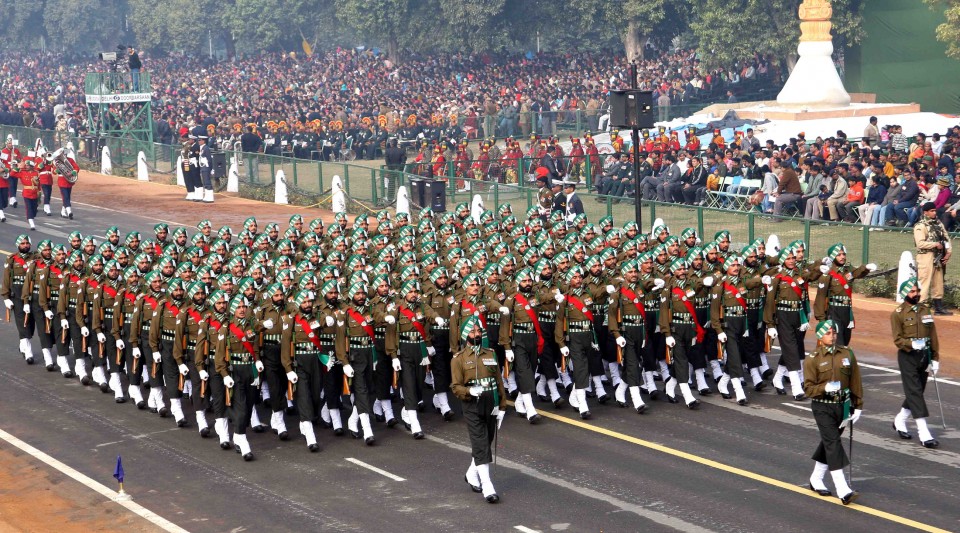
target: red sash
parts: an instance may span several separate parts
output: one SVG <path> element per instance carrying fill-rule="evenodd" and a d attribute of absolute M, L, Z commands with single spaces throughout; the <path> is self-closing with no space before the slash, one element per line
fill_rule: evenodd
<path fill-rule="evenodd" d="M 416 317 L 413 312 L 409 309 L 401 306 L 399 310 L 412 324 L 415 328 L 421 335 L 421 338 L 425 343 L 426 339 L 426 334 L 424 325 L 416 319 Z"/>
<path fill-rule="evenodd" d="M 137 297 L 138 296 L 134 293 L 127 291 L 124 296 L 128 301 L 135 304 Z"/>
<path fill-rule="evenodd" d="M 231 323 L 229 326 L 229 331 L 233 334 L 236 339 L 240 341 L 244 349 L 252 356 L 256 359 L 254 348 L 252 344 L 246 338 L 246 333 L 235 324 Z"/>
<path fill-rule="evenodd" d="M 776 279 L 784 281 L 790 283 L 791 287 L 798 297 L 802 300 L 803 298 L 803 293 L 799 283 L 797 283 L 795 279 L 790 276 L 783 274 L 777 274 Z"/>
<path fill-rule="evenodd" d="M 21 267 L 26 268 L 27 261 L 22 258 L 19 254 L 14 254 L 12 257 L 15 262 L 21 266 Z"/>
<path fill-rule="evenodd" d="M 841 275 L 834 270 L 829 271 L 829 275 L 841 285 L 844 289 L 848 298 L 852 298 L 852 288 L 848 281 Z"/>
<path fill-rule="evenodd" d="M 375 339 L 373 326 L 366 321 L 365 317 L 352 308 L 347 308 L 347 312 L 351 318 L 353 318 L 364 330 L 369 337 L 371 341 L 374 341 Z"/>
<path fill-rule="evenodd" d="M 622 295 L 631 300 L 636 310 L 638 310 L 645 323 L 647 322 L 645 307 L 637 294 L 633 291 L 629 289 L 624 286 L 621 286 L 620 291 Z"/>
<path fill-rule="evenodd" d="M 592 323 L 594 319 L 593 313 L 588 309 L 586 307 L 584 303 L 577 297 L 572 295 L 568 295 L 567 300 Z"/>
<path fill-rule="evenodd" d="M 303 331 L 307 333 L 308 338 L 318 351 L 322 351 L 322 346 L 320 341 L 309 324 L 309 323 L 299 314 L 294 317 L 295 322 L 300 325 Z"/>
<path fill-rule="evenodd" d="M 178 315 L 180 311 L 178 307 L 173 305 L 169 302 L 165 302 L 165 306 L 168 311 L 174 316 Z"/>
<path fill-rule="evenodd" d="M 35 261 L 36 269 L 42 269 L 46 267 L 47 266 L 45 262 L 41 259 L 38 259 Z"/>
<path fill-rule="evenodd" d="M 110 297 L 115 299 L 118 293 L 117 290 L 114 289 L 108 285 L 104 285 L 103 289 L 105 293 L 107 293 Z"/>
<path fill-rule="evenodd" d="M 217 331 L 218 331 L 222 328 L 222 324 L 211 316 L 208 320 L 208 324 L 212 327 Z"/>
<path fill-rule="evenodd" d="M 477 315 L 480 321 L 483 328 L 486 329 L 486 319 L 484 313 L 480 313 L 478 308 L 470 302 L 466 300 L 462 300 L 461 305 L 462 309 L 466 309 L 469 313 Z"/>
<path fill-rule="evenodd" d="M 686 297 L 686 293 L 679 287 L 674 287 L 672 290 L 673 295 L 680 298 L 681 303 L 685 306 L 693 321 L 696 329 L 696 338 L 697 342 L 702 342 L 705 335 L 705 329 L 700 325 L 692 302 Z"/>
<path fill-rule="evenodd" d="M 528 300 L 521 294 L 517 293 L 515 296 L 515 300 L 523 306 L 526 313 L 534 325 L 535 331 L 537 335 L 537 351 L 538 355 L 542 354 L 545 344 L 544 338 L 538 316 L 537 315 L 530 305 Z"/>
<path fill-rule="evenodd" d="M 151 310 L 155 310 L 159 304 L 158 300 L 150 296 L 146 295 L 145 294 L 143 298 L 145 302 L 145 303 L 149 304 Z"/>
<path fill-rule="evenodd" d="M 94 289 L 100 288 L 100 284 L 97 280 L 93 279 L 87 279 L 86 281 L 88 285 Z"/>
<path fill-rule="evenodd" d="M 201 315 L 195 309 L 191 308 L 190 307 L 187 311 L 187 312 L 190 317 L 194 319 L 194 320 L 198 325 L 202 324 L 203 320 Z"/>
<path fill-rule="evenodd" d="M 723 282 L 724 288 L 731 296 L 735 298 L 739 305 L 746 311 L 747 309 L 747 305 L 745 300 L 742 296 L 738 289 L 734 286 L 726 282 Z"/>
<path fill-rule="evenodd" d="M 49 270 L 53 273 L 57 275 L 58 277 L 62 277 L 62 273 L 63 274 L 62 270 L 55 265 L 50 265 Z"/>

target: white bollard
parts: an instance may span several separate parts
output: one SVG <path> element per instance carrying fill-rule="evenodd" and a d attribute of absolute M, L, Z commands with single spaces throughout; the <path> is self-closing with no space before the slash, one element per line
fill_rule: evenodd
<path fill-rule="evenodd" d="M 288 200 L 287 187 L 285 175 L 282 169 L 277 171 L 275 182 L 275 203 L 284 205 L 288 205 Z"/>
<path fill-rule="evenodd" d="M 72 141 L 69 141 L 66 146 L 65 148 L 68 158 L 72 159 L 76 162 L 76 152 Z"/>
<path fill-rule="evenodd" d="M 898 267 L 897 287 L 899 292 L 900 285 L 910 278 L 917 275 L 917 267 L 911 252 L 906 250 L 902 252 Z M 902 303 L 903 301 L 902 297 L 897 293 L 896 300 L 897 303 Z"/>
<path fill-rule="evenodd" d="M 101 174 L 112 175 L 112 165 L 110 157 L 110 151 L 108 146 L 104 145 L 102 149 L 101 168 Z"/>
<path fill-rule="evenodd" d="M 138 154 L 137 163 L 137 175 L 138 181 L 150 181 L 149 176 L 145 153 L 141 150 Z"/>
<path fill-rule="evenodd" d="M 227 186 L 226 191 L 235 193 L 239 193 L 239 172 L 237 159 L 235 156 L 231 158 L 231 163 L 228 174 Z"/>
<path fill-rule="evenodd" d="M 410 215 L 410 204 L 407 190 L 405 186 L 401 186 L 397 189 L 396 212 L 397 214 L 404 213 Z"/>
<path fill-rule="evenodd" d="M 484 210 L 484 206 L 482 198 L 480 194 L 475 194 L 472 202 L 471 209 L 471 215 L 474 220 L 476 224 L 480 224 L 481 213 L 482 214 Z"/>
<path fill-rule="evenodd" d="M 331 188 L 332 192 L 332 208 L 333 213 L 346 212 L 346 196 L 342 180 L 339 175 L 333 175 Z"/>
<path fill-rule="evenodd" d="M 183 163 L 182 156 L 178 156 L 176 166 L 176 180 L 178 186 L 185 186 L 185 181 L 183 171 Z"/>

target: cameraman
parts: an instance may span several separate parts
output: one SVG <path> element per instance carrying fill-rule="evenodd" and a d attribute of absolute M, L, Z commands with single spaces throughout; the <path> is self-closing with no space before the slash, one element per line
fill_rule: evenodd
<path fill-rule="evenodd" d="M 128 65 L 131 73 L 133 88 L 133 92 L 139 92 L 140 72 L 142 64 L 138 54 L 134 47 L 128 47 L 128 55 L 129 53 Z"/>

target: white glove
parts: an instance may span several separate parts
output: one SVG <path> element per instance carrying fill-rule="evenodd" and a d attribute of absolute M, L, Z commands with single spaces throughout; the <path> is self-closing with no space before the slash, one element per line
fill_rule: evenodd
<path fill-rule="evenodd" d="M 915 350 L 921 350 L 925 348 L 926 346 L 926 339 L 921 338 L 919 339 L 914 339 L 911 344 L 912 344 L 912 348 Z"/>
<path fill-rule="evenodd" d="M 13 309 L 14 304 L 12 300 L 10 299 L 5 299 L 4 301 L 4 305 L 8 308 L 6 309 Z"/>
<path fill-rule="evenodd" d="M 483 389 L 479 386 L 474 386 L 469 388 L 469 394 L 475 397 L 479 397 L 482 393 Z"/>
<path fill-rule="evenodd" d="M 325 317 L 325 323 L 327 327 L 331 327 L 335 325 L 335 320 L 333 316 L 329 315 Z"/>
<path fill-rule="evenodd" d="M 81 335 L 84 337 L 88 337 L 90 332 L 88 328 L 84 326 L 82 326 L 80 332 L 81 330 Z"/>
<path fill-rule="evenodd" d="M 44 316 L 49 320 L 51 320 L 54 318 L 54 314 L 51 310 L 47 310 L 44 312 Z"/>
<path fill-rule="evenodd" d="M 665 342 L 668 347 L 673 348 L 676 344 L 675 338 L 673 336 L 670 336 L 666 337 Z"/>
<path fill-rule="evenodd" d="M 557 302 L 558 303 L 562 303 L 565 299 L 564 295 L 562 295 L 558 290 L 555 294 L 554 298 Z"/>
<path fill-rule="evenodd" d="M 141 350 L 137 347 L 133 347 L 132 350 L 132 354 L 134 358 L 140 358 L 142 355 Z"/>
<path fill-rule="evenodd" d="M 490 416 L 497 416 L 501 413 L 500 412 L 499 406 L 494 406 L 490 414 L 492 415 Z"/>
<path fill-rule="evenodd" d="M 296 373 L 292 371 L 286 373 L 287 380 L 292 384 L 296 384 L 298 380 L 298 377 Z"/>
<path fill-rule="evenodd" d="M 825 256 L 826 257 L 822 258 L 821 263 L 824 265 L 828 265 L 832 264 L 833 260 L 829 257 Z"/>
<path fill-rule="evenodd" d="M 115 343 L 117 349 L 122 350 L 125 348 L 125 344 L 122 340 L 118 339 Z"/>
<path fill-rule="evenodd" d="M 429 345 L 426 349 L 428 356 L 432 357 L 436 355 L 436 350 L 434 347 L 430 346 Z"/>
<path fill-rule="evenodd" d="M 717 337 L 718 341 L 722 343 L 726 343 L 727 341 L 727 337 L 725 333 L 724 332 L 720 332 Z"/>
<path fill-rule="evenodd" d="M 102 332 L 98 332 L 100 333 L 97 333 L 97 339 L 99 343 L 105 343 L 106 341 L 106 337 Z"/>
<path fill-rule="evenodd" d="M 396 323 L 396 319 L 393 315 L 387 314 L 384 319 L 385 323 L 390 324 L 392 324 L 391 325 Z"/>
<path fill-rule="evenodd" d="M 939 361 L 934 359 L 931 363 L 930 368 L 933 375 L 937 375 L 939 370 Z"/>
<path fill-rule="evenodd" d="M 625 338 L 621 336 L 618 336 L 615 341 L 617 345 L 618 346 L 622 348 L 626 346 L 627 342 Z"/>
<path fill-rule="evenodd" d="M 344 373 L 348 379 L 354 377 L 354 371 L 353 367 L 349 364 L 348 364 L 344 366 Z"/>
<path fill-rule="evenodd" d="M 825 392 L 829 393 L 836 392 L 840 390 L 840 381 L 829 381 L 825 386 Z"/>
<path fill-rule="evenodd" d="M 23 304 L 23 310 L 25 314 L 30 314 L 31 312 L 31 308 L 30 304 Z"/>
<path fill-rule="evenodd" d="M 202 381 L 206 381 L 209 379 L 209 375 L 207 371 L 205 370 L 200 370 L 198 373 L 201 380 Z"/>
<path fill-rule="evenodd" d="M 655 279 L 654 282 L 654 286 L 655 290 L 660 290 L 664 288 L 665 284 L 664 280 L 660 279 Z"/>
<path fill-rule="evenodd" d="M 501 307 L 500 306 L 499 311 L 502 316 L 507 316 L 511 313 L 510 312 L 509 308 L 505 307 Z"/>
<path fill-rule="evenodd" d="M 184 364 L 180 364 L 179 366 L 178 364 L 178 369 L 181 375 L 185 376 L 189 374 L 189 370 L 187 366 Z"/>
<path fill-rule="evenodd" d="M 772 278 L 768 275 L 765 275 L 761 277 L 761 282 L 765 285 L 769 286 L 772 282 Z"/>
<path fill-rule="evenodd" d="M 262 373 L 264 369 L 264 366 L 262 361 L 258 360 L 255 362 L 255 366 L 258 373 Z"/>
<path fill-rule="evenodd" d="M 160 363 L 162 358 L 162 356 L 160 352 L 152 352 L 153 360 L 156 363 Z"/>
<path fill-rule="evenodd" d="M 499 430 L 505 417 L 506 412 L 501 410 L 496 411 L 497 421 L 497 429 Z"/>
<path fill-rule="evenodd" d="M 272 329 L 274 325 L 274 323 L 272 319 L 268 319 L 264 321 L 263 321 L 262 325 L 264 329 Z"/>
<path fill-rule="evenodd" d="M 614 286 L 609 284 L 607 285 L 606 286 L 606 291 L 608 294 L 612 294 L 617 291 L 616 290 Z"/>
<path fill-rule="evenodd" d="M 64 319 L 62 319 L 60 323 L 62 329 L 69 329 L 69 324 L 68 320 Z"/>
<path fill-rule="evenodd" d="M 437 318 L 436 316 L 435 322 L 438 327 L 443 327 L 445 324 L 445 322 L 443 318 L 438 316 Z"/>
<path fill-rule="evenodd" d="M 255 388 L 259 387 L 260 383 L 260 379 L 259 375 L 251 382 L 251 386 Z"/>
<path fill-rule="evenodd" d="M 569 347 L 563 346 L 564 347 L 560 347 L 560 352 L 563 357 L 568 357 L 570 353 L 570 351 Z"/>
<path fill-rule="evenodd" d="M 830 269 L 828 265 L 824 264 L 819 267 L 819 269 L 823 275 L 827 275 Z"/>
<path fill-rule="evenodd" d="M 778 333 L 776 328 L 771 327 L 767 329 L 767 333 L 768 335 L 771 339 L 775 339 L 778 337 Z"/>
<path fill-rule="evenodd" d="M 392 367 L 394 371 L 399 372 L 401 371 L 401 363 L 398 358 L 394 358 L 393 360 L 392 358 Z"/>
<path fill-rule="evenodd" d="M 430 360 L 429 357 L 424 357 L 421 359 L 420 366 L 427 366 L 430 364 Z"/>
<path fill-rule="evenodd" d="M 229 388 L 233 388 L 234 384 L 235 384 L 233 378 L 229 376 L 227 376 L 223 378 L 224 387 Z"/>
<path fill-rule="evenodd" d="M 809 322 L 800 324 L 799 331 L 804 332 L 806 332 L 809 328 Z"/>
<path fill-rule="evenodd" d="M 505 350 L 505 356 L 507 361 L 512 363 L 514 360 L 515 356 L 513 350 Z"/>
<path fill-rule="evenodd" d="M 859 421 L 860 417 L 861 417 L 862 411 L 861 409 L 854 409 L 853 413 L 850 420 L 851 424 L 854 424 Z"/>
<path fill-rule="evenodd" d="M 868 263 L 865 267 L 869 272 L 873 272 L 877 270 L 878 268 L 876 264 L 872 263 Z"/>
<path fill-rule="evenodd" d="M 714 282 L 714 280 L 712 276 L 708 276 L 704 278 L 703 279 L 703 285 L 707 287 L 709 287 L 713 286 Z"/>

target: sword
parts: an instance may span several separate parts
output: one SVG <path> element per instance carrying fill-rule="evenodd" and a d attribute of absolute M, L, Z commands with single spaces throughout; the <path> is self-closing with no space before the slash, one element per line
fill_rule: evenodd
<path fill-rule="evenodd" d="M 853 481 L 852 472 L 852 467 L 853 463 L 852 458 L 853 433 L 854 424 L 852 420 L 850 422 L 849 447 L 849 459 L 848 476 L 850 480 L 850 485 L 852 485 L 852 479 Z"/>
<path fill-rule="evenodd" d="M 943 408 L 942 407 L 942 403 L 939 390 L 938 382 L 936 374 L 933 374 L 933 380 L 935 385 L 935 389 L 937 396 L 938 404 L 941 415 L 941 422 L 944 430 L 946 430 Z"/>

